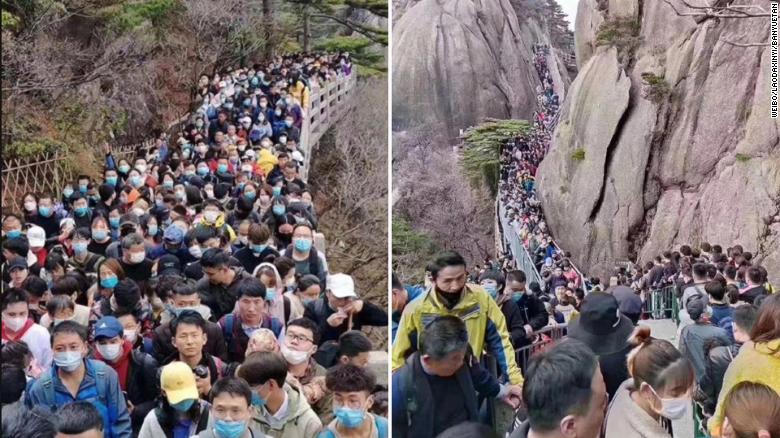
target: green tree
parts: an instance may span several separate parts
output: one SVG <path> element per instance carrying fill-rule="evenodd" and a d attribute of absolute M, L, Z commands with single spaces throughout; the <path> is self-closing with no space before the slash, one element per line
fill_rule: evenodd
<path fill-rule="evenodd" d="M 388 32 L 385 28 L 375 27 L 358 22 L 350 17 L 352 12 L 359 11 L 367 11 L 380 17 L 387 18 L 388 14 L 388 5 L 387 0 L 288 0 L 286 2 L 297 6 L 297 11 L 301 18 L 302 28 L 302 47 L 305 52 L 311 51 L 312 45 L 312 28 L 313 20 L 325 21 L 336 24 L 350 32 L 359 34 L 372 42 L 386 46 L 388 42 Z"/>
<path fill-rule="evenodd" d="M 477 187 L 484 182 L 494 196 L 497 192 L 500 175 L 500 164 L 499 160 L 502 147 L 507 141 L 519 135 L 527 133 L 530 128 L 529 122 L 522 120 L 509 120 L 487 119 L 483 123 L 469 128 L 462 134 L 463 146 L 463 153 L 461 159 L 463 170 L 473 186 Z"/>
<path fill-rule="evenodd" d="M 358 36 L 336 36 L 317 41 L 314 47 L 316 51 L 323 51 L 333 53 L 343 51 L 349 53 L 352 60 L 360 69 L 361 76 L 368 76 L 386 72 L 387 68 L 384 62 L 384 55 L 376 50 L 374 42 L 367 38 Z"/>

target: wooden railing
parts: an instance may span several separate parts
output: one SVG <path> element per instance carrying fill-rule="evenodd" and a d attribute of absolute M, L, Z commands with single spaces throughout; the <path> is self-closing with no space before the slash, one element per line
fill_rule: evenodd
<path fill-rule="evenodd" d="M 355 102 L 353 98 L 357 81 L 357 74 L 353 71 L 349 76 L 341 77 L 335 82 L 328 83 L 323 87 L 311 91 L 309 104 L 305 111 L 305 118 L 301 131 L 300 145 L 304 155 L 305 161 L 300 173 L 303 180 L 307 179 L 311 157 L 313 153 L 317 148 L 320 139 L 324 133 L 348 111 Z"/>
<path fill-rule="evenodd" d="M 22 212 L 23 195 L 28 192 L 38 193 L 43 192 L 49 192 L 58 197 L 65 183 L 72 180 L 76 175 L 76 170 L 72 168 L 63 153 L 56 151 L 54 152 L 46 152 L 26 157 L 2 160 L 2 205 L 4 211 Z"/>

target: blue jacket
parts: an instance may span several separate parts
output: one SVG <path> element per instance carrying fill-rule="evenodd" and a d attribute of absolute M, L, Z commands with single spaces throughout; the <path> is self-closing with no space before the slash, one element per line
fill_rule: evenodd
<path fill-rule="evenodd" d="M 29 407 L 39 405 L 49 408 L 53 413 L 59 407 L 77 401 L 87 401 L 93 404 L 101 414 L 104 422 L 104 433 L 106 438 L 129 438 L 132 434 L 131 423 L 125 399 L 122 392 L 116 372 L 103 362 L 90 359 L 85 360 L 86 371 L 75 399 L 57 376 L 57 367 L 54 363 L 50 371 L 41 375 L 27 394 L 26 403 Z"/>

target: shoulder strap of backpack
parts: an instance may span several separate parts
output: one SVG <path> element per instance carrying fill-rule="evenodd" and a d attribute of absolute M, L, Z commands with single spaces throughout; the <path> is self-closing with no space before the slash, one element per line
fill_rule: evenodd
<path fill-rule="evenodd" d="M 114 420 L 113 409 L 109 403 L 108 398 L 109 389 L 108 384 L 108 378 L 106 374 L 106 369 L 101 367 L 99 368 L 96 367 L 95 372 L 95 376 L 96 376 L 98 397 L 105 406 L 109 421 L 108 424 L 113 426 Z M 114 409 L 119 409 L 119 407 L 114 407 Z"/>
<path fill-rule="evenodd" d="M 206 430 L 208 423 L 209 417 L 209 413 L 210 409 L 204 409 L 201 413 L 198 423 L 196 427 L 196 434 L 204 430 Z"/>
<path fill-rule="evenodd" d="M 283 324 L 287 325 L 285 324 L 290 320 L 291 306 L 289 297 L 283 295 L 284 319 Z"/>
<path fill-rule="evenodd" d="M 217 371 L 217 375 L 218 379 L 222 377 L 224 373 L 223 372 L 225 365 L 225 364 L 220 358 L 216 356 L 211 356 L 213 357 L 215 366 Z"/>
<path fill-rule="evenodd" d="M 310 248 L 309 259 L 309 266 L 310 274 L 317 276 L 319 276 L 320 271 L 319 266 L 319 257 L 318 252 L 315 247 Z"/>
<path fill-rule="evenodd" d="M 320 316 L 324 316 L 325 304 L 325 298 L 320 298 L 315 301 L 314 307 L 315 315 L 319 318 Z"/>
<path fill-rule="evenodd" d="M 223 335 L 226 346 L 230 348 L 233 336 L 234 316 L 232 313 L 228 313 L 225 317 L 223 329 Z"/>

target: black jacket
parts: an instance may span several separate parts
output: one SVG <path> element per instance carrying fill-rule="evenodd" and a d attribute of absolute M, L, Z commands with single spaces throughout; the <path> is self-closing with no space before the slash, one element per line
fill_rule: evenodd
<path fill-rule="evenodd" d="M 210 283 L 208 278 L 205 276 L 198 281 L 196 288 L 200 295 L 202 304 L 207 305 L 211 310 L 214 317 L 218 319 L 224 315 L 233 311 L 237 298 L 237 294 L 236 289 L 241 279 L 251 277 L 242 267 L 230 267 L 236 274 L 233 281 L 230 285 L 214 285 Z"/>
<path fill-rule="evenodd" d="M 426 438 L 435 436 L 438 431 L 434 431 L 434 420 L 437 413 L 433 402 L 434 398 L 428 380 L 420 362 L 419 352 L 414 352 L 403 367 L 392 376 L 392 423 L 393 437 L 406 438 Z M 470 354 L 465 363 L 454 376 L 458 385 L 451 388 L 452 398 L 464 398 L 468 419 L 473 422 L 479 421 L 477 393 L 483 397 L 492 398 L 499 394 L 500 388 L 498 381 Z"/>
<path fill-rule="evenodd" d="M 224 341 L 220 326 L 216 322 L 206 321 L 206 329 L 207 341 L 202 350 L 212 356 L 216 356 L 226 361 L 228 356 L 227 351 L 227 347 Z M 156 358 L 161 361 L 177 351 L 172 344 L 172 334 L 170 328 L 170 321 L 155 328 L 152 338 L 153 340 L 153 350 Z"/>
<path fill-rule="evenodd" d="M 262 251 L 257 257 L 250 247 L 245 247 L 232 254 L 241 264 L 248 273 L 253 273 L 255 268 L 264 261 L 264 259 L 270 255 L 278 258 L 279 254 L 275 249 L 268 247 Z"/>
<path fill-rule="evenodd" d="M 768 295 L 767 291 L 763 285 L 758 285 L 746 290 L 739 295 L 739 300 L 746 302 L 752 305 L 757 297 L 764 295 Z"/>
<path fill-rule="evenodd" d="M 539 330 L 547 325 L 548 317 L 544 304 L 539 297 L 535 295 L 525 294 L 522 299 L 516 302 L 518 308 L 526 324 L 530 324 L 534 331 Z"/>
<path fill-rule="evenodd" d="M 127 397 L 135 407 L 131 415 L 132 426 L 134 433 L 138 433 L 146 416 L 156 405 L 156 399 L 160 392 L 159 378 L 157 374 L 158 362 L 150 355 L 145 353 L 135 348 L 131 353 L 131 360 L 128 372 L 126 387 L 127 389 Z"/>

